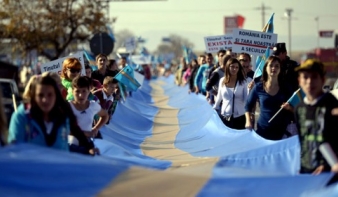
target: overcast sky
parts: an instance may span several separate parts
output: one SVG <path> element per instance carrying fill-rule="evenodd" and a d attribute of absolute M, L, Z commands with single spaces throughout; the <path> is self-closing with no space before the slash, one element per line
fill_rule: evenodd
<path fill-rule="evenodd" d="M 239 14 L 245 17 L 244 29 L 261 31 L 262 27 L 262 18 L 261 11 L 254 8 L 261 7 L 262 3 L 269 7 L 266 11 L 265 21 L 267 21 L 271 14 L 275 13 L 274 23 L 275 27 L 275 33 L 278 34 L 278 42 L 288 42 L 288 21 L 284 18 L 285 8 L 291 8 L 295 11 L 292 14 L 292 50 L 309 50 L 317 47 L 317 23 L 314 18 L 319 16 L 319 30 L 334 30 L 338 29 L 338 0 L 272 0 L 268 1 L 256 0 L 166 0 L 168 1 L 150 2 L 110 2 L 110 17 L 118 17 L 117 21 L 114 26 L 114 31 L 117 32 L 124 29 L 130 29 L 136 36 L 141 36 L 147 39 L 146 47 L 151 50 L 155 50 L 162 38 L 171 34 L 177 34 L 190 40 L 195 45 L 194 50 L 204 50 L 204 36 L 223 35 L 223 24 L 224 16 L 231 16 Z M 320 47 L 334 47 L 334 38 L 320 38 Z"/>

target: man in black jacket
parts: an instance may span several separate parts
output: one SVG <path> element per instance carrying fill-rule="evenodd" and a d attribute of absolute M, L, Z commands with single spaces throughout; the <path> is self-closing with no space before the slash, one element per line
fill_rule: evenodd
<path fill-rule="evenodd" d="M 286 48 L 285 43 L 277 43 L 273 49 L 273 55 L 279 57 L 282 63 L 281 66 L 281 72 L 283 75 L 283 81 L 287 87 L 291 89 L 293 93 L 295 91 L 299 88 L 298 81 L 298 75 L 296 71 L 294 70 L 300 65 L 295 61 L 291 60 L 289 56 L 287 56 L 287 52 Z"/>

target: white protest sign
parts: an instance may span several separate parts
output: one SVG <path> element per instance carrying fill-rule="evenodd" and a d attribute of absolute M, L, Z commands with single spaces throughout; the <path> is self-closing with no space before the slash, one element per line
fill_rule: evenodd
<path fill-rule="evenodd" d="M 140 65 L 149 64 L 153 63 L 151 61 L 151 56 L 137 55 L 132 55 L 131 57 L 131 61 L 134 63 Z"/>
<path fill-rule="evenodd" d="M 129 52 L 133 52 L 135 50 L 136 46 L 136 42 L 134 37 L 129 37 L 131 38 L 127 38 L 125 41 L 125 47 L 128 53 Z"/>
<path fill-rule="evenodd" d="M 218 36 L 212 36 L 204 37 L 204 40 L 207 53 L 216 53 L 220 50 L 222 49 L 224 50 L 231 49 L 232 47 L 232 43 L 233 39 L 232 35 L 222 35 Z"/>
<path fill-rule="evenodd" d="M 265 52 L 267 47 L 269 47 L 272 49 L 277 42 L 277 34 L 269 33 L 262 32 L 249 30 L 241 29 L 235 28 L 237 29 L 233 29 L 233 39 L 232 52 L 241 53 L 247 53 L 253 55 L 259 56 L 263 56 Z"/>
<path fill-rule="evenodd" d="M 55 72 L 61 75 L 63 62 L 66 59 L 71 57 L 75 57 L 75 58 L 79 59 L 80 62 L 82 66 L 81 74 L 84 75 L 85 75 L 85 68 L 84 63 L 83 52 L 78 52 L 76 53 L 66 57 L 60 58 L 56 60 L 46 63 L 42 65 L 41 66 L 41 71 L 42 73 L 47 72 Z"/>

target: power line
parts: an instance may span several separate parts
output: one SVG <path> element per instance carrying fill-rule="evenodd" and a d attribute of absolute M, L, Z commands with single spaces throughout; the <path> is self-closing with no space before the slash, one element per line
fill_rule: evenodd
<path fill-rule="evenodd" d="M 165 12 L 176 13 L 181 13 L 183 14 L 187 12 L 203 13 L 210 12 L 233 12 L 234 10 L 249 11 L 253 11 L 253 10 L 249 8 L 245 9 L 241 8 L 232 8 L 230 9 L 209 9 L 211 10 L 203 9 L 187 9 L 183 10 L 173 9 L 167 9 L 163 10 L 159 9 L 153 10 L 155 9 L 137 9 L 139 10 L 122 9 L 114 10 L 115 13 L 121 12 L 125 13 L 127 12 L 138 13 L 142 12 L 141 13 L 147 12 L 145 13 L 161 13 Z"/>
<path fill-rule="evenodd" d="M 263 2 L 261 7 L 254 8 L 256 9 L 254 10 L 261 10 L 262 20 L 262 29 L 265 25 L 265 13 L 266 15 L 265 11 L 271 9 L 271 7 L 266 7 Z"/>

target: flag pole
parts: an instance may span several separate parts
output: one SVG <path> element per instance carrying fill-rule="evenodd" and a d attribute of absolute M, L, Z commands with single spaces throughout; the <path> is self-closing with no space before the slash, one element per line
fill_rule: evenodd
<path fill-rule="evenodd" d="M 280 113 L 283 108 L 282 106 L 275 114 L 268 122 L 269 123 Z M 300 87 L 299 89 L 295 91 L 291 97 L 290 97 L 286 103 L 289 103 L 294 96 L 300 91 Z"/>
<path fill-rule="evenodd" d="M 15 111 L 17 111 L 17 107 L 16 98 L 15 94 L 12 94 L 13 106 Z"/>
<path fill-rule="evenodd" d="M 283 108 L 282 106 L 275 114 L 268 122 L 269 123 L 280 113 Z"/>

